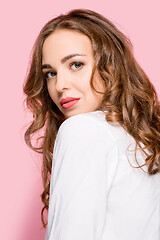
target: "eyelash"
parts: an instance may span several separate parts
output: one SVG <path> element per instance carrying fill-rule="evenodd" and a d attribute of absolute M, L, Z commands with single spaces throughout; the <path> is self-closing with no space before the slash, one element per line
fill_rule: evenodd
<path fill-rule="evenodd" d="M 77 64 L 81 66 L 78 68 L 77 69 L 81 69 L 84 64 L 85 63 L 79 62 L 73 62 L 69 64 L 70 68 L 74 65 Z M 47 71 L 47 72 L 43 74 L 45 79 L 48 80 L 56 75 L 50 77 L 49 79 L 48 74 L 50 74 L 54 73 L 55 75 L 55 72 L 51 71 Z M 76 68 L 75 70 L 76 71 Z"/>
<path fill-rule="evenodd" d="M 80 64 L 82 66 L 80 68 L 85 64 L 81 62 L 72 62 L 70 65 L 71 68 L 74 64 Z M 78 67 L 78 69 L 79 69 L 79 68 Z"/>

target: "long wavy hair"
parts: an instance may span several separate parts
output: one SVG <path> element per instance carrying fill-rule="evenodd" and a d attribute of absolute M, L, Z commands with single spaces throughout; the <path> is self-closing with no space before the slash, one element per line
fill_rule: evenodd
<path fill-rule="evenodd" d="M 96 91 L 92 82 L 95 69 L 97 69 L 106 87 L 103 100 L 100 109 L 106 109 L 105 114 L 106 120 L 110 123 L 119 123 L 135 140 L 136 144 L 145 154 L 145 165 L 148 166 L 148 174 L 155 174 L 160 172 L 160 106 L 155 89 L 146 75 L 136 60 L 133 55 L 133 48 L 129 39 L 111 22 L 102 15 L 93 11 L 86 9 L 74 9 L 64 15 L 62 14 L 49 21 L 41 30 L 33 47 L 32 56 L 23 90 L 26 96 L 24 101 L 29 109 L 33 114 L 33 120 L 30 124 L 24 135 L 25 142 L 31 149 L 43 155 L 42 170 L 42 177 L 44 190 L 41 196 L 42 201 L 44 205 L 41 212 L 41 218 L 43 227 L 47 227 L 47 221 L 44 216 L 44 209 L 48 210 L 49 202 L 49 197 L 51 170 L 54 144 L 57 132 L 65 117 L 52 100 L 48 92 L 46 83 L 41 71 L 42 63 L 42 50 L 43 44 L 46 38 L 57 29 L 69 29 L 79 32 L 88 36 L 91 42 L 93 49 L 95 61 L 95 65 L 93 69 L 90 83 L 92 88 Z M 36 140 L 42 139 L 40 147 L 33 146 L 32 141 L 32 135 L 44 128 L 44 134 Z"/>

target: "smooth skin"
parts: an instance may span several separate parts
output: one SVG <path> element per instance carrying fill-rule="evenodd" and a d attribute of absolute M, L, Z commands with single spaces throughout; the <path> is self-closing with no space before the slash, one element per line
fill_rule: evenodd
<path fill-rule="evenodd" d="M 80 33 L 73 30 L 61 29 L 54 32 L 46 39 L 43 45 L 42 54 L 42 70 L 47 82 L 47 86 L 50 97 L 64 115 L 67 118 L 81 113 L 85 113 L 94 111 L 98 109 L 102 101 L 103 94 L 97 93 L 91 88 L 90 83 L 90 79 L 94 63 L 94 59 L 92 46 L 89 38 L 85 35 Z M 75 105 L 70 108 L 66 109 L 62 108 L 60 102 L 61 98 L 71 97 L 80 98 L 80 99 Z M 94 86 L 98 91 L 104 92 L 105 88 L 104 83 L 101 79 L 99 74 L 96 69 L 93 80 Z M 80 55 L 71 56 L 66 59 L 62 60 L 65 57 L 74 54 L 78 54 Z"/>

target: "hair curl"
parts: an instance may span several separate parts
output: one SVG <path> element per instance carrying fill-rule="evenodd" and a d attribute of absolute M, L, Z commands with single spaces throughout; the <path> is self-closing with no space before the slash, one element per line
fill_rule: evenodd
<path fill-rule="evenodd" d="M 131 42 L 115 25 L 103 16 L 93 11 L 86 9 L 74 9 L 64 15 L 62 14 L 48 22 L 42 29 L 33 47 L 32 57 L 29 70 L 27 74 L 26 82 L 24 83 L 23 90 L 26 95 L 25 101 L 27 106 L 33 114 L 33 120 L 25 133 L 24 138 L 27 145 L 33 150 L 39 153 L 43 154 L 42 177 L 44 190 L 41 196 L 42 201 L 44 205 L 41 212 L 41 218 L 44 228 L 48 224 L 44 220 L 44 209 L 48 210 L 49 202 L 49 193 L 52 161 L 54 144 L 57 132 L 65 117 L 52 100 L 48 92 L 46 84 L 41 72 L 42 60 L 42 50 L 43 44 L 46 38 L 57 29 L 68 29 L 80 32 L 89 37 L 93 48 L 95 63 L 91 78 L 91 87 L 95 90 L 92 80 L 96 68 L 105 84 L 106 88 L 102 104 L 99 109 L 106 109 L 105 115 L 108 122 L 113 123 L 118 122 L 135 140 L 137 145 L 146 155 L 145 163 L 148 167 L 148 174 L 155 174 L 160 172 L 160 106 L 155 89 L 142 69 L 137 62 L 133 55 Z M 39 138 L 43 139 L 40 147 L 34 147 L 31 142 L 31 136 L 44 127 L 44 135 Z"/>

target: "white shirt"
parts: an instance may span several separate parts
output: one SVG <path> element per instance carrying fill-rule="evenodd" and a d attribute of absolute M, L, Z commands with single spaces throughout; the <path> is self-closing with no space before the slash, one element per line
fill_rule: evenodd
<path fill-rule="evenodd" d="M 99 111 L 75 115 L 65 120 L 60 127 L 56 139 L 53 152 L 53 158 L 50 188 L 50 197 L 48 217 L 48 224 L 46 232 L 45 240 L 160 240 L 160 174 L 152 175 L 147 174 L 147 166 L 143 167 L 144 172 L 140 169 L 131 167 L 130 163 L 134 166 L 138 166 L 135 160 L 134 151 L 127 151 L 127 147 L 130 145 L 129 150 L 133 150 L 135 146 L 135 141 L 119 124 L 111 125 L 105 119 L 104 113 Z M 137 160 L 140 164 L 144 163 L 144 155 L 138 149 L 137 154 Z"/>

